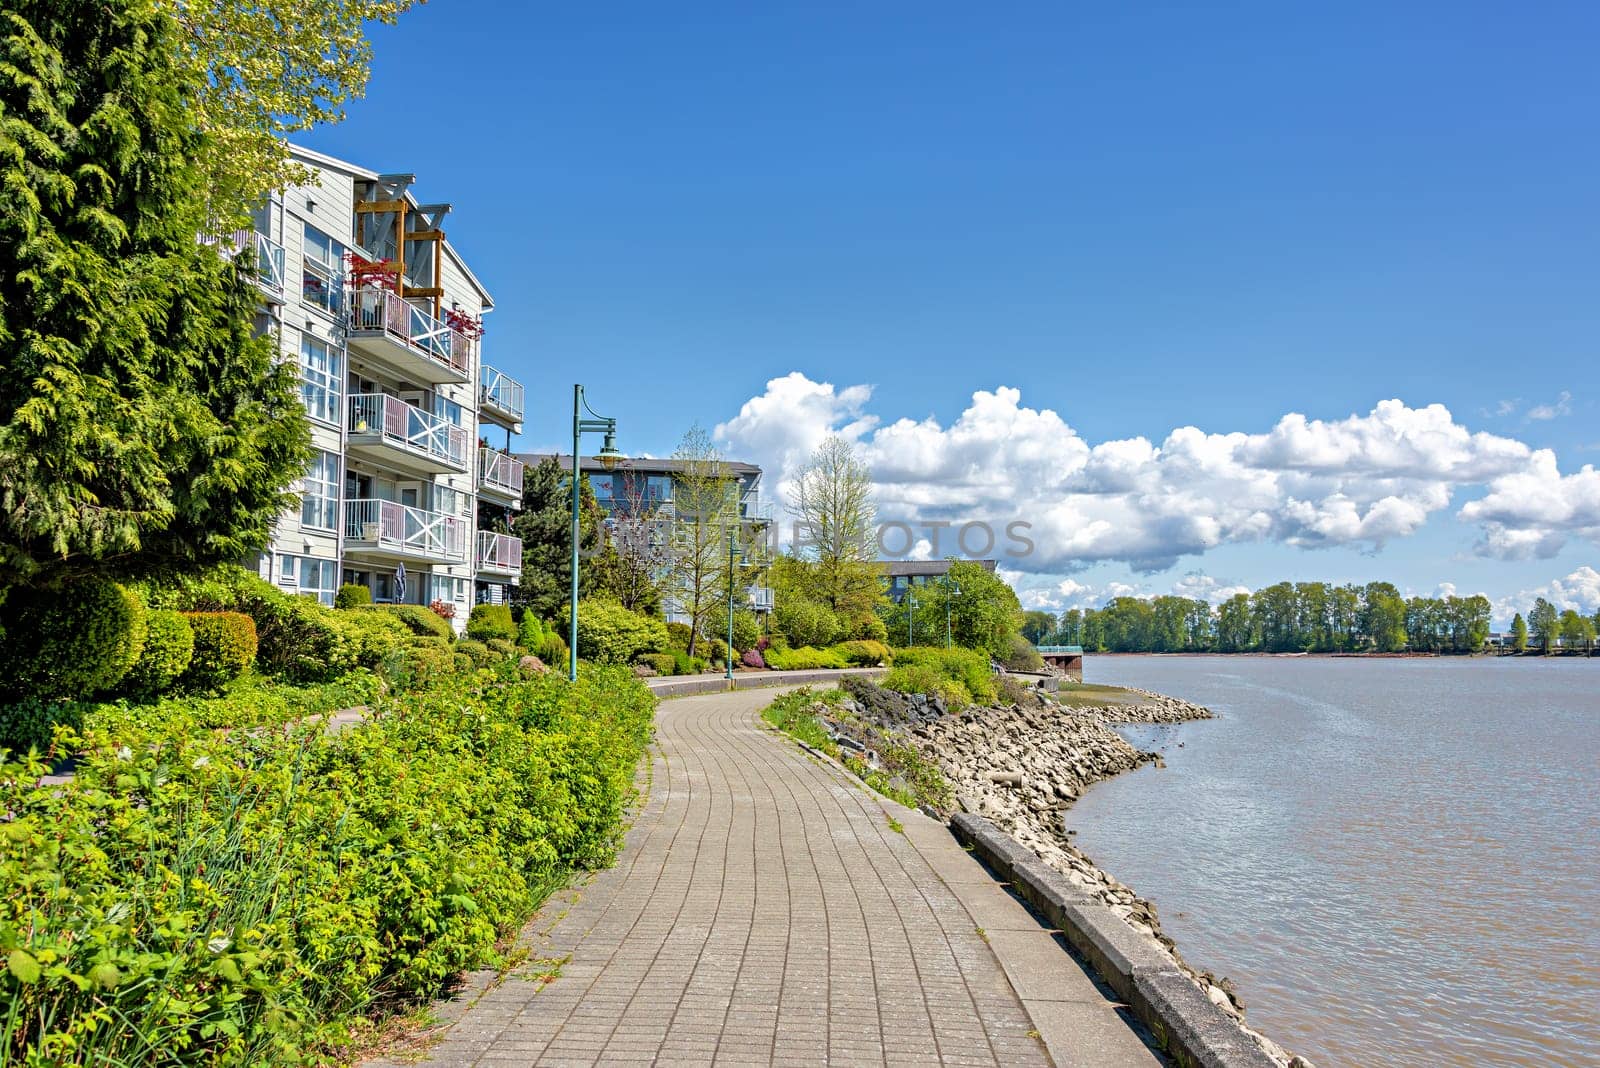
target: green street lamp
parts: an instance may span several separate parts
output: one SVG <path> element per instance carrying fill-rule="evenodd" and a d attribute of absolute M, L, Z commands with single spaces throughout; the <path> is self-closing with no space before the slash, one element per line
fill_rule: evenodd
<path fill-rule="evenodd" d="M 943 581 L 946 607 L 947 639 L 947 650 L 952 647 L 951 608 L 952 597 L 962 594 L 959 586 L 951 582 L 947 571 Z"/>
<path fill-rule="evenodd" d="M 726 678 L 731 683 L 734 677 L 733 667 L 735 565 L 735 550 L 738 532 L 738 525 L 730 525 L 729 532 L 728 581 L 727 602 L 727 648 L 725 656 Z"/>
<path fill-rule="evenodd" d="M 576 681 L 578 657 L 578 614 L 580 563 L 580 436 L 586 432 L 604 434 L 603 445 L 597 457 L 607 470 L 613 469 L 626 457 L 615 447 L 616 419 L 599 416 L 590 409 L 584 399 L 584 387 L 580 384 L 574 384 L 573 445 L 571 460 L 571 575 L 569 637 L 571 642 L 569 653 L 569 681 Z M 591 418 L 582 418 L 586 410 Z"/>
<path fill-rule="evenodd" d="M 907 619 L 908 635 L 907 646 L 911 647 L 914 643 L 914 611 L 917 605 L 913 592 L 908 580 L 905 602 L 907 610 Z"/>

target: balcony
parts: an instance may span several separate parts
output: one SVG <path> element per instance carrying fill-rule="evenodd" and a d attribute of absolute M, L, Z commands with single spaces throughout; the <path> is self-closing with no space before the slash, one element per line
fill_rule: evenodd
<path fill-rule="evenodd" d="M 524 410 L 524 385 L 487 364 L 480 366 L 480 416 L 509 427 L 515 432 L 519 432 Z"/>
<path fill-rule="evenodd" d="M 488 531 L 477 531 L 476 567 L 479 574 L 506 577 L 515 580 L 520 577 L 522 565 L 522 539 Z"/>
<path fill-rule="evenodd" d="M 468 437 L 466 430 L 395 397 L 382 394 L 357 394 L 349 397 L 348 445 L 351 452 L 388 466 L 419 474 L 432 474 L 467 471 Z"/>
<path fill-rule="evenodd" d="M 429 384 L 467 382 L 470 378 L 474 352 L 472 340 L 386 289 L 367 287 L 350 293 L 349 346 L 402 372 L 402 376 L 412 381 Z"/>
<path fill-rule="evenodd" d="M 466 558 L 467 525 L 462 519 L 390 501 L 366 499 L 345 501 L 345 552 L 386 560 L 420 559 L 444 563 L 463 563 Z"/>
<path fill-rule="evenodd" d="M 773 611 L 775 603 L 774 589 L 766 587 L 750 586 L 745 591 L 749 598 L 751 610 L 759 612 L 769 612 Z"/>
<path fill-rule="evenodd" d="M 524 462 L 494 449 L 478 448 L 478 484 L 480 496 L 492 498 L 502 503 L 520 505 L 525 467 Z"/>
<path fill-rule="evenodd" d="M 215 246 L 219 251 L 231 258 L 248 252 L 253 261 L 256 285 L 268 303 L 278 305 L 285 304 L 285 252 L 283 247 L 254 229 L 236 231 L 223 235 L 208 235 L 201 239 L 204 244 Z"/>

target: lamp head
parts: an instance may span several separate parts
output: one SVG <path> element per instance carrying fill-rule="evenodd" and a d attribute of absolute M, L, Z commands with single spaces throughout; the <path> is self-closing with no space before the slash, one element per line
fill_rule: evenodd
<path fill-rule="evenodd" d="M 597 457 L 604 468 L 608 471 L 613 470 L 626 459 L 625 455 L 616 448 L 615 435 L 615 428 L 614 423 L 606 431 L 602 448 Z"/>

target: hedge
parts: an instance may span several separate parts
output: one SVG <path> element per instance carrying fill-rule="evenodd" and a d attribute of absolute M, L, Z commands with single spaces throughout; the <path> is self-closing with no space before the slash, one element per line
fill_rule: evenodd
<path fill-rule="evenodd" d="M 193 650 L 189 666 L 182 678 L 183 684 L 194 689 L 205 690 L 218 688 L 243 674 L 251 666 L 257 650 L 258 641 L 254 623 L 250 616 L 237 612 L 193 612 L 184 614 L 192 630 Z"/>
<path fill-rule="evenodd" d="M 888 646 L 879 641 L 865 640 L 852 640 L 834 646 L 831 651 L 838 654 L 849 666 L 880 666 L 890 661 L 892 654 Z"/>
<path fill-rule="evenodd" d="M 466 628 L 467 637 L 481 641 L 492 639 L 514 640 L 518 634 L 516 626 L 513 621 L 510 607 L 505 605 L 479 604 L 472 608 Z"/>
<path fill-rule="evenodd" d="M 600 600 L 580 600 L 578 607 L 578 651 L 581 658 L 599 663 L 631 664 L 640 653 L 666 651 L 669 644 L 668 632 L 664 622 L 630 611 L 614 601 Z"/>
<path fill-rule="evenodd" d="M 765 654 L 765 662 L 768 667 L 777 670 L 799 670 L 836 669 L 848 666 L 844 657 L 838 652 L 832 649 L 817 649 L 809 646 L 796 649 L 782 650 L 775 647 L 768 650 Z"/>
<path fill-rule="evenodd" d="M 345 584 L 340 586 L 336 592 L 334 606 L 341 609 L 367 606 L 372 603 L 371 591 L 368 586 L 353 584 Z"/>
<path fill-rule="evenodd" d="M 396 617 L 414 633 L 439 637 L 449 640 L 454 637 L 454 630 L 450 622 L 428 608 L 416 605 L 396 604 L 374 605 L 375 610 Z"/>
<path fill-rule="evenodd" d="M 140 657 L 147 634 L 146 603 L 137 592 L 105 579 L 91 577 L 54 589 L 12 588 L 0 605 L 0 629 L 6 636 L 0 643 L 0 693 L 12 698 L 83 699 L 116 686 Z"/>
<path fill-rule="evenodd" d="M 333 735 L 311 726 L 280 732 L 209 733 L 180 713 L 144 729 L 85 729 L 76 777 L 63 788 L 35 789 L 40 761 L 0 762 L 0 929 L 7 960 L 0 972 L 0 1062 L 239 1065 L 338 1062 L 358 1016 L 380 1004 L 385 1012 L 434 996 L 460 971 L 497 963 L 496 941 L 518 928 L 570 869 L 601 866 L 613 858 L 634 767 L 649 736 L 654 699 L 625 669 L 596 669 L 574 686 L 557 675 L 388 699 L 380 716 Z"/>
<path fill-rule="evenodd" d="M 194 650 L 194 632 L 189 622 L 181 613 L 167 609 L 158 609 L 148 612 L 146 638 L 141 654 L 122 681 L 122 689 L 129 693 L 153 695 L 163 693 L 172 688 L 188 669 Z"/>

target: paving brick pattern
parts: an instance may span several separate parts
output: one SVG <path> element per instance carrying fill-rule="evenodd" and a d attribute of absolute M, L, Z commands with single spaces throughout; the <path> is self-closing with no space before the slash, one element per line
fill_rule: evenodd
<path fill-rule="evenodd" d="M 554 966 L 534 962 L 481 996 L 430 1053 L 428 1063 L 447 1066 L 628 1064 L 1049 1065 L 1025 1008 L 966 909 L 907 838 L 891 829 L 880 806 L 837 771 L 758 727 L 757 711 L 774 697 L 769 691 L 685 698 L 661 704 L 648 794 L 617 865 L 552 900 L 526 939 L 534 961 L 566 960 L 553 982 L 535 978 Z"/>

